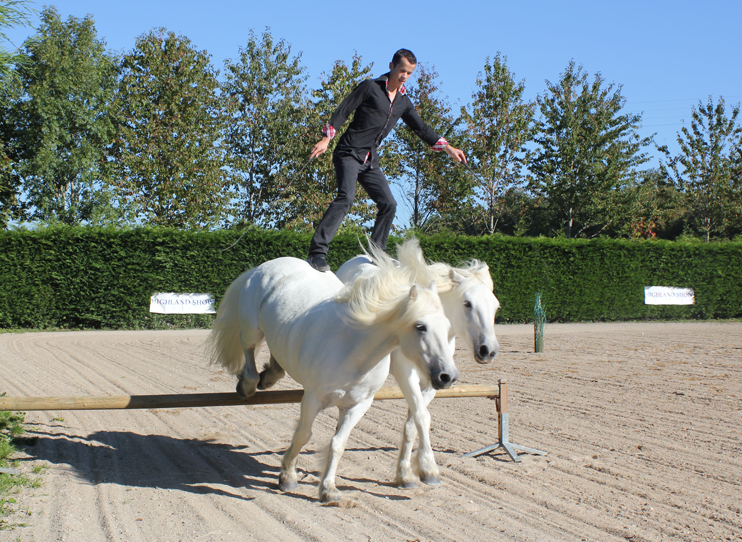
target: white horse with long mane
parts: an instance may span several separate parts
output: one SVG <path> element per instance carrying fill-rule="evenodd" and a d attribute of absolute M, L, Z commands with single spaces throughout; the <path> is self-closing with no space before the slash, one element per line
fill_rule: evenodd
<path fill-rule="evenodd" d="M 486 263 L 472 259 L 467 265 L 456 268 L 444 263 L 427 263 L 416 239 L 412 238 L 398 246 L 398 257 L 401 267 L 413 271 L 418 284 L 435 283 L 446 314 L 452 325 L 450 339 L 451 348 L 455 347 L 455 336 L 459 337 L 473 354 L 476 361 L 481 364 L 488 363 L 495 357 L 499 349 L 494 327 L 496 312 L 500 305 L 493 292 L 493 283 Z M 395 485 L 414 488 L 418 479 L 427 484 L 440 484 L 440 477 L 429 439 L 430 417 L 427 407 L 435 396 L 436 383 L 399 349 L 391 353 L 390 371 L 403 392 L 409 408 L 406 422 L 403 429 L 402 439 L 395 477 Z M 360 255 L 343 264 L 336 274 L 343 283 L 350 283 L 362 276 L 371 277 L 380 271 L 367 255 Z M 419 442 L 416 465 L 411 462 L 413 444 L 419 434 Z"/>
<path fill-rule="evenodd" d="M 281 258 L 269 261 L 245 273 L 233 282 L 221 301 L 209 340 L 211 359 L 239 377 L 237 392 L 246 397 L 272 385 L 287 372 L 304 387 L 299 421 L 290 446 L 283 458 L 279 478 L 280 490 L 289 491 L 298 487 L 296 468 L 298 454 L 310 438 L 313 421 L 322 409 L 333 406 L 339 409 L 337 429 L 331 441 L 326 466 L 318 489 L 321 502 L 341 500 L 341 495 L 335 485 L 335 473 L 350 432 L 371 405 L 375 393 L 381 387 L 389 372 L 389 353 L 398 348 L 432 381 L 449 388 L 458 377 L 448 336 L 450 324 L 445 315 L 434 283 L 427 287 L 416 285 L 411 271 L 397 267 L 384 253 L 373 256 L 378 272 L 372 277 L 362 277 L 345 287 L 332 273 L 321 273 L 312 269 L 306 261 L 293 258 Z M 265 340 L 272 356 L 267 368 L 258 373 L 255 363 L 256 352 Z"/>

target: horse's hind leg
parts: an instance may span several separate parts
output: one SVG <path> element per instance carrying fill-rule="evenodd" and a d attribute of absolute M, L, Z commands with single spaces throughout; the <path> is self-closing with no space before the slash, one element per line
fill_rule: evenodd
<path fill-rule="evenodd" d="M 271 354 L 269 366 L 259 373 L 260 378 L 258 386 L 258 389 L 263 390 L 267 389 L 271 387 L 282 378 L 286 375 L 285 370 L 282 368 Z"/>
<path fill-rule="evenodd" d="M 319 486 L 321 502 L 336 502 L 341 500 L 342 496 L 340 491 L 336 488 L 335 481 L 336 472 L 339 461 L 344 451 L 350 432 L 370 407 L 373 401 L 373 395 L 367 399 L 349 408 L 339 410 L 339 418 L 336 432 L 331 441 L 329 450 L 327 466 Z"/>
<path fill-rule="evenodd" d="M 298 487 L 296 468 L 298 456 L 301 450 L 311 437 L 312 433 L 312 425 L 314 420 L 321 409 L 321 405 L 314 395 L 305 390 L 301 405 L 301 411 L 299 421 L 291 443 L 282 460 L 281 468 L 279 476 L 279 489 L 282 491 L 291 491 Z"/>
<path fill-rule="evenodd" d="M 237 394 L 244 398 L 248 398 L 254 395 L 257 389 L 260 378 L 256 368 L 255 355 L 259 350 L 262 343 L 262 333 L 258 336 L 254 337 L 242 337 L 242 346 L 245 358 L 245 364 L 238 378 L 236 389 Z"/>

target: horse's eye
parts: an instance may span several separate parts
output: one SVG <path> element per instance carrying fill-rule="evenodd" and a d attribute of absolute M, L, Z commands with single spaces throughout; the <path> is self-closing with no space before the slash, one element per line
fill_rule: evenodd
<path fill-rule="evenodd" d="M 415 326 L 418 331 L 422 333 L 427 331 L 427 327 L 423 324 L 421 323 L 419 323 Z"/>
<path fill-rule="evenodd" d="M 471 308 L 472 306 L 471 302 L 467 300 L 468 301 L 464 301 L 464 306 L 467 308 Z"/>

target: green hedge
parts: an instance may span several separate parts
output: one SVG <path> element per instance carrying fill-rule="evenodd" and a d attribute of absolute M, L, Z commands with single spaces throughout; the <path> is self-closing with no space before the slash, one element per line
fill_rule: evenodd
<path fill-rule="evenodd" d="M 306 234 L 249 230 L 235 247 L 224 250 L 238 240 L 242 233 L 228 230 L 213 232 L 190 232 L 161 228 L 146 228 L 122 230 L 93 228 L 52 227 L 33 231 L 0 231 L 0 328 L 125 328 L 210 327 L 212 315 L 157 315 L 148 313 L 150 296 L 156 292 L 196 292 L 213 293 L 218 300 L 232 280 L 245 270 L 277 256 L 293 256 L 305 258 L 310 236 Z M 335 249 L 344 244 L 349 248 L 344 252 L 352 256 L 359 252 L 357 237 L 346 237 L 333 244 L 333 262 L 340 266 L 341 251 Z"/>
<path fill-rule="evenodd" d="M 458 261 L 464 256 L 488 262 L 495 286 L 495 292 L 501 304 L 498 320 L 513 322 L 532 321 L 535 295 L 540 290 L 548 321 L 604 321 L 650 319 L 691 319 L 734 318 L 742 317 L 742 243 L 707 244 L 695 242 L 604 240 L 577 240 L 534 238 L 482 237 L 433 237 L 420 240 L 427 258 L 437 261 Z M 697 304 L 686 306 L 652 306 L 644 304 L 644 286 L 666 286 L 694 288 Z"/>
<path fill-rule="evenodd" d="M 211 315 L 153 315 L 148 312 L 150 294 L 161 291 L 213 293 L 218 300 L 231 281 L 243 271 L 277 256 L 306 257 L 309 234 L 249 230 L 235 247 L 224 251 L 242 235 L 238 231 L 194 232 L 148 228 L 121 230 L 87 228 L 56 227 L 30 231 L 0 231 L 0 328 L 119 328 L 210 327 Z M 500 237 L 464 237 L 438 236 L 420 238 L 427 258 L 456 264 L 473 257 L 489 263 L 501 307 L 498 321 L 519 322 L 531 321 L 535 293 L 541 290 L 548 321 L 564 321 L 690 318 L 742 318 L 742 243 L 704 244 L 690 242 L 532 239 Z M 695 306 L 644 306 L 644 285 L 691 287 L 697 292 Z M 334 269 L 360 251 L 357 235 L 340 235 L 332 242 L 329 263 Z"/>

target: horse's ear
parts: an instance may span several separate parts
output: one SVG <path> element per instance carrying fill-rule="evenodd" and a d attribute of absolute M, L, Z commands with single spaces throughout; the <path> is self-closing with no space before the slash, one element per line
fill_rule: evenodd
<path fill-rule="evenodd" d="M 413 284 L 410 290 L 410 299 L 416 299 L 419 293 L 417 289 L 417 285 L 415 284 Z"/>
<path fill-rule="evenodd" d="M 454 284 L 458 285 L 462 283 L 465 279 L 466 278 L 455 270 L 456 269 L 451 268 L 450 271 L 450 278 Z"/>

